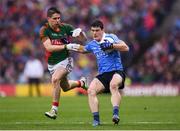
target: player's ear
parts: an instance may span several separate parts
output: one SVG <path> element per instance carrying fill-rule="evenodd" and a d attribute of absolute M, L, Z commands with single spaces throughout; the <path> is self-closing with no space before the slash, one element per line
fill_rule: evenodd
<path fill-rule="evenodd" d="M 49 22 L 51 18 L 49 17 L 47 17 L 48 22 Z"/>
<path fill-rule="evenodd" d="M 104 29 L 100 29 L 102 30 L 100 31 L 104 33 Z"/>

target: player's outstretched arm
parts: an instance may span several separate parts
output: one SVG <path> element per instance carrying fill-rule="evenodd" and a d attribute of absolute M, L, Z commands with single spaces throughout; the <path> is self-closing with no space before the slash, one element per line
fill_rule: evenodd
<path fill-rule="evenodd" d="M 43 44 L 46 50 L 50 52 L 52 52 L 62 50 L 65 48 L 65 45 L 53 45 L 52 46 L 51 41 L 52 40 L 48 39 L 47 40 L 43 42 Z"/>
<path fill-rule="evenodd" d="M 67 50 L 74 51 L 82 53 L 89 53 L 84 49 L 86 48 L 82 45 L 74 43 L 70 43 L 70 44 L 65 45 L 65 47 Z"/>

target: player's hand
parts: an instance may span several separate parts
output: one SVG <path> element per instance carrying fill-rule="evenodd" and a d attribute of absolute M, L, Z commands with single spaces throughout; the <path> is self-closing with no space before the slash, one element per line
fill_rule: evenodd
<path fill-rule="evenodd" d="M 66 45 L 65 46 L 65 47 L 67 50 L 78 51 L 80 47 L 80 45 L 75 43 L 70 43 Z"/>
<path fill-rule="evenodd" d="M 82 31 L 82 29 L 81 28 L 77 28 L 73 30 L 72 36 L 74 37 L 78 37 Z"/>
<path fill-rule="evenodd" d="M 104 40 L 104 42 L 100 44 L 101 49 L 104 51 L 110 49 L 114 48 L 113 47 L 113 43 L 109 42 L 108 40 Z"/>
<path fill-rule="evenodd" d="M 66 39 L 68 38 L 61 38 L 60 41 L 64 44 L 69 44 L 70 42 Z"/>

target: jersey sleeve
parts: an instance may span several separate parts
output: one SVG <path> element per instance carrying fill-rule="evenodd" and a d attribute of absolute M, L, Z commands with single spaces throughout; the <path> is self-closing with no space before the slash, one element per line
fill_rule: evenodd
<path fill-rule="evenodd" d="M 121 42 L 121 40 L 114 34 L 112 34 L 110 35 L 112 39 L 113 39 L 115 44 Z"/>
<path fill-rule="evenodd" d="M 91 47 L 91 42 L 87 42 L 89 43 L 86 43 L 85 48 L 84 46 L 85 51 L 90 52 L 92 52 L 92 47 L 91 49 L 92 45 Z"/>
<path fill-rule="evenodd" d="M 47 31 L 45 26 L 42 26 L 39 33 L 40 35 L 40 39 L 42 43 L 44 42 L 49 38 L 48 35 Z"/>

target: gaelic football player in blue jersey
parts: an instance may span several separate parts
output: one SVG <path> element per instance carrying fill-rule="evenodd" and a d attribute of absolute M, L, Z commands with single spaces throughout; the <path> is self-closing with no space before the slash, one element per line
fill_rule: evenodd
<path fill-rule="evenodd" d="M 100 125 L 99 110 L 99 105 L 97 97 L 97 94 L 103 91 L 112 93 L 111 94 L 111 102 L 113 107 L 113 111 L 112 120 L 114 124 L 118 124 L 120 119 L 119 118 L 119 108 L 121 100 L 121 93 L 119 89 L 123 89 L 124 87 L 125 75 L 123 69 L 120 52 L 129 50 L 129 48 L 124 41 L 120 40 L 115 34 L 108 34 L 104 32 L 104 27 L 103 23 L 99 20 L 97 20 L 92 23 L 91 27 L 91 31 L 93 39 L 93 40 L 89 42 L 84 46 L 77 44 L 69 44 L 65 47 L 69 50 L 72 50 L 77 51 L 82 53 L 86 53 L 90 52 L 94 54 L 96 56 L 98 67 L 98 73 L 99 73 L 92 81 L 89 86 L 88 91 L 88 97 L 90 109 L 93 115 L 93 126 L 97 126 Z"/>

